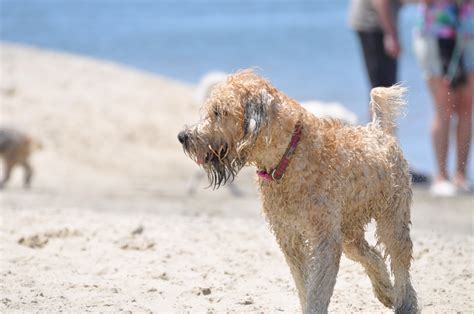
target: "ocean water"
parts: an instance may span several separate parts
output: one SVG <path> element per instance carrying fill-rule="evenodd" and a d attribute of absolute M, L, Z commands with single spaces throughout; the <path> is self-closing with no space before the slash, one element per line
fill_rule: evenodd
<path fill-rule="evenodd" d="M 349 1 L 345 0 L 0 0 L 0 41 L 15 42 L 110 60 L 191 83 L 197 83 L 200 77 L 208 71 L 217 70 L 229 72 L 248 67 L 256 67 L 279 88 L 297 100 L 319 100 L 340 102 L 358 115 L 361 123 L 368 121 L 368 96 L 369 88 L 358 43 L 347 22 Z M 399 80 L 409 88 L 406 116 L 401 120 L 398 134 L 407 158 L 414 168 L 433 174 L 435 167 L 429 132 L 430 122 L 433 114 L 431 100 L 412 51 L 411 34 L 416 19 L 417 11 L 415 6 L 409 5 L 402 10 L 399 22 L 403 48 L 399 69 Z M 450 163 L 453 169 L 453 153 L 451 148 Z M 474 177 L 471 157 L 470 177 Z"/>

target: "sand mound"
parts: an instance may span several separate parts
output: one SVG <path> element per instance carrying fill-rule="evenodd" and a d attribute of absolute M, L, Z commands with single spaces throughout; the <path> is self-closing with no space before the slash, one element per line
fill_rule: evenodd
<path fill-rule="evenodd" d="M 70 184 L 74 185 L 75 177 L 67 174 L 77 168 L 81 169 L 84 181 L 89 176 L 93 177 L 86 182 L 93 185 L 104 180 L 115 186 L 124 178 L 149 177 L 177 177 L 181 181 L 185 172 L 180 170 L 184 166 L 192 167 L 191 163 L 176 159 L 176 152 L 181 151 L 176 135 L 186 121 L 191 122 L 197 118 L 197 111 L 192 102 L 193 89 L 189 86 L 137 71 L 130 70 L 114 64 L 34 49 L 2 44 L 0 51 L 2 79 L 0 83 L 2 106 L 1 124 L 19 127 L 41 139 L 45 147 L 45 157 L 38 162 L 40 167 L 46 168 L 50 177 L 68 175 Z M 38 171 L 41 180 L 48 180 L 44 171 Z M 49 161 L 55 165 L 41 165 Z M 99 181 L 96 176 L 104 176 Z M 52 186 L 56 182 L 47 182 Z"/>

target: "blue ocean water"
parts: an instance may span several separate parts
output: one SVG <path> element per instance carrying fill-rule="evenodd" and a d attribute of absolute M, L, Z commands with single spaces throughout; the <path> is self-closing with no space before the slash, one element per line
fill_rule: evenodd
<path fill-rule="evenodd" d="M 348 0 L 342 0 L 0 0 L 0 40 L 22 43 L 110 60 L 195 84 L 203 74 L 211 70 L 219 70 L 229 72 L 248 67 L 256 67 L 279 88 L 295 99 L 304 100 L 314 99 L 339 102 L 358 114 L 361 123 L 368 120 L 367 106 L 369 89 L 358 43 L 347 22 Z M 432 173 L 434 169 L 434 161 L 429 134 L 429 127 L 432 114 L 431 100 L 412 52 L 411 33 L 417 14 L 415 6 L 407 6 L 401 11 L 400 23 L 403 51 L 400 61 L 399 78 L 409 89 L 407 114 L 400 122 L 398 134 L 407 158 L 415 168 Z"/>

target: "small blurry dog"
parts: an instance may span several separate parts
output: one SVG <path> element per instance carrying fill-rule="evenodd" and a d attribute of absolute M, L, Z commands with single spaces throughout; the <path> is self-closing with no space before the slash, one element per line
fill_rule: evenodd
<path fill-rule="evenodd" d="M 33 174 L 33 170 L 29 160 L 30 156 L 34 150 L 38 150 L 42 148 L 42 144 L 28 135 L 16 129 L 4 127 L 0 127 L 0 155 L 3 159 L 4 163 L 4 172 L 2 181 L 0 181 L 0 189 L 2 189 L 6 184 L 9 181 L 12 169 L 17 165 L 24 167 L 24 187 L 29 189 Z"/>

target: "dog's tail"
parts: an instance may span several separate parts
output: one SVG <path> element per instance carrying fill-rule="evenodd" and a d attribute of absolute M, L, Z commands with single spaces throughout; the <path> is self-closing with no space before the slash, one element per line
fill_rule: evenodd
<path fill-rule="evenodd" d="M 29 148 L 30 152 L 35 151 L 40 151 L 44 149 L 44 145 L 43 142 L 36 138 L 33 138 L 29 136 L 26 139 L 27 144 Z"/>
<path fill-rule="evenodd" d="M 390 87 L 377 87 L 372 89 L 370 95 L 371 98 L 370 103 L 373 121 L 373 123 L 380 126 L 387 133 L 393 134 L 396 126 L 396 119 L 402 112 L 406 104 L 404 97 L 407 89 L 401 85 L 397 84 Z"/>

